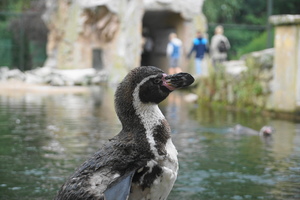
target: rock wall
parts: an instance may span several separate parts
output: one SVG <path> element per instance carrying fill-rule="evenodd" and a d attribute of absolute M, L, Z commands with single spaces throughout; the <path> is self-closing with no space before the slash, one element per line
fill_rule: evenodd
<path fill-rule="evenodd" d="M 47 50 L 48 58 L 44 66 L 60 69 L 76 69 L 89 68 L 104 69 L 108 71 L 108 74 L 113 74 L 116 80 L 120 79 L 128 70 L 140 65 L 142 48 L 142 22 L 143 16 L 146 10 L 157 11 L 168 11 L 178 13 L 183 19 L 180 26 L 177 27 L 180 31 L 182 37 L 188 41 L 183 44 L 190 46 L 194 34 L 194 30 L 200 28 L 204 30 L 206 26 L 205 19 L 201 12 L 203 0 L 198 1 L 188 0 L 129 0 L 104 0 L 100 1 L 94 0 L 47 0 L 47 10 L 44 15 L 43 18 L 47 25 L 49 30 Z"/>
<path fill-rule="evenodd" d="M 300 15 L 280 15 L 278 16 L 271 16 L 270 22 L 275 25 L 275 39 L 274 44 L 275 48 L 274 73 L 274 80 L 273 85 L 274 87 L 272 95 L 272 100 L 268 108 L 276 111 L 287 112 L 295 112 L 300 110 Z"/>
<path fill-rule="evenodd" d="M 10 85 L 11 82 L 17 82 L 25 84 L 38 85 L 64 86 L 81 86 L 96 85 L 100 85 L 107 84 L 107 74 L 103 71 L 98 71 L 92 68 L 84 69 L 60 70 L 47 67 L 39 68 L 23 72 L 18 69 L 13 69 L 11 70 L 7 67 L 0 67 L 0 83 L 6 83 L 6 85 Z"/>
<path fill-rule="evenodd" d="M 127 0 L 105 1 L 99 1 L 87 0 L 83 1 L 71 0 L 67 1 L 63 0 L 47 0 L 47 11 L 43 17 L 49 29 L 47 50 L 48 58 L 44 65 L 60 69 L 73 69 L 88 68 L 111 69 L 115 68 L 121 72 L 132 66 L 136 66 L 138 59 L 133 55 L 139 55 L 140 51 L 141 35 L 140 37 L 141 21 L 143 10 L 143 5 L 141 1 L 137 0 L 125 1 Z M 125 69 L 119 66 L 123 62 Z"/>
<path fill-rule="evenodd" d="M 200 85 L 198 93 L 203 97 L 207 97 L 206 100 L 222 102 L 226 105 L 230 105 L 245 108 L 256 108 L 260 110 L 266 110 L 281 114 L 298 114 L 300 110 L 300 15 L 281 15 L 277 16 L 271 16 L 269 20 L 275 27 L 275 34 L 274 49 L 271 49 L 253 53 L 243 56 L 241 61 L 231 61 L 224 64 L 223 72 L 213 73 L 207 78 L 203 78 L 202 85 Z"/>
<path fill-rule="evenodd" d="M 200 80 L 200 84 L 198 90 L 198 94 L 203 101 L 215 102 L 243 109 L 260 110 L 265 109 L 269 103 L 272 90 L 273 69 L 274 49 L 269 49 L 251 53 L 243 56 L 241 60 L 225 62 L 218 72 L 211 72 L 209 76 Z"/>

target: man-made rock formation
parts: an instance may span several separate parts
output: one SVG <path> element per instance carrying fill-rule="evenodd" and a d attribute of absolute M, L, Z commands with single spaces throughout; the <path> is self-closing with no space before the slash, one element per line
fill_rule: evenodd
<path fill-rule="evenodd" d="M 268 105 L 268 109 L 284 112 L 296 112 L 300 110 L 300 15 L 280 15 L 278 16 L 271 16 L 270 22 L 275 25 L 275 40 L 274 44 L 275 48 L 274 73 L 274 78 L 272 94 L 270 104 Z"/>
<path fill-rule="evenodd" d="M 87 69 L 67 70 L 59 70 L 47 67 L 39 68 L 29 71 L 23 72 L 17 69 L 10 70 L 6 67 L 2 67 L 0 70 L 0 82 L 4 82 L 12 80 L 20 81 L 25 83 L 32 84 L 36 84 L 43 85 L 45 84 L 55 86 L 72 86 L 77 85 L 81 86 L 92 85 L 97 85 L 102 84 L 107 82 L 107 75 L 102 71 L 97 71 L 92 68 Z"/>
<path fill-rule="evenodd" d="M 270 95 L 272 91 L 273 67 L 273 63 L 274 49 L 267 49 L 262 51 L 253 52 L 243 56 L 241 60 L 225 62 L 221 71 L 213 73 L 208 77 L 203 79 L 199 87 L 199 96 L 204 97 L 208 97 L 207 100 L 221 102 L 226 104 L 243 108 L 247 108 L 247 107 L 263 109 L 268 105 L 270 99 Z"/>
<path fill-rule="evenodd" d="M 201 11 L 203 0 L 196 1 L 192 0 L 129 0 L 104 0 L 100 1 L 94 0 L 47 0 L 47 10 L 43 17 L 49 29 L 47 52 L 48 56 L 45 66 L 61 69 L 71 69 L 94 68 L 99 70 L 104 69 L 117 80 L 121 78 L 128 70 L 140 65 L 142 50 L 142 31 L 146 29 L 154 44 L 151 54 L 150 52 L 148 65 L 167 66 L 165 52 L 168 39 L 168 34 L 173 31 L 178 33 L 179 38 L 184 42 L 184 53 L 189 49 L 196 29 L 201 29 L 205 32 L 205 19 Z"/>
<path fill-rule="evenodd" d="M 209 77 L 203 80 L 203 84 L 199 89 L 200 96 L 207 96 L 209 100 L 223 102 L 223 103 L 244 108 L 255 108 L 273 111 L 277 113 L 286 113 L 297 114 L 300 109 L 300 33 L 300 15 L 280 15 L 280 16 L 270 16 L 270 22 L 275 25 L 275 48 L 248 54 L 244 56 L 238 61 L 231 61 L 224 63 L 224 67 L 222 72 L 213 74 Z"/>

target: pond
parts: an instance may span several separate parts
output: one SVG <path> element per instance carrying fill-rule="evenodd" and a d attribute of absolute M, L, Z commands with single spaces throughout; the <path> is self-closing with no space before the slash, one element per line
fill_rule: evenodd
<path fill-rule="evenodd" d="M 245 199 L 264 199 L 277 200 L 300 199 L 300 123 L 266 118 L 258 114 L 250 114 L 239 112 L 233 112 L 185 102 L 185 93 L 173 93 L 160 107 L 171 125 L 173 141 L 179 152 L 180 168 L 178 178 L 168 199 L 172 200 L 187 199 L 221 200 L 228 199 L 238 200 Z M 108 139 L 112 137 L 120 131 L 121 126 L 115 114 L 113 103 L 113 89 L 97 87 L 81 93 L 13 93 L 0 95 L 0 200 L 53 199 L 57 191 L 64 181 L 74 170 L 81 163 L 100 147 Z M 266 140 L 257 136 L 235 136 L 227 130 L 238 123 L 256 129 L 268 124 L 274 127 L 276 131 L 272 138 Z"/>

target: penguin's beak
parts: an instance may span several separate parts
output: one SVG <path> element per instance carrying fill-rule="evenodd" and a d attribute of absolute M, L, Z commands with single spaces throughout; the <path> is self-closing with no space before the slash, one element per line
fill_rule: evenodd
<path fill-rule="evenodd" d="M 187 73 L 178 73 L 171 75 L 163 74 L 163 79 L 162 77 L 163 83 L 163 85 L 169 89 L 171 91 L 175 90 L 176 89 L 186 87 L 190 85 L 194 82 L 194 77 Z"/>

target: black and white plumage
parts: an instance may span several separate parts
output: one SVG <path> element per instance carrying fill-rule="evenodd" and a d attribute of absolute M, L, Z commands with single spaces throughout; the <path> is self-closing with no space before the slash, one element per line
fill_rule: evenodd
<path fill-rule="evenodd" d="M 119 85 L 115 94 L 115 106 L 117 114 L 122 124 L 122 129 L 119 134 L 113 138 L 89 159 L 80 166 L 69 178 L 61 188 L 54 200 L 76 200 L 80 199 L 99 200 L 161 200 L 166 199 L 172 188 L 177 176 L 178 166 L 177 151 L 171 140 L 169 125 L 157 104 L 162 101 L 175 89 L 188 86 L 194 82 L 194 78 L 187 73 L 182 73 L 171 75 L 167 75 L 161 70 L 155 67 L 149 66 L 144 66 L 133 69 L 124 79 Z"/>

